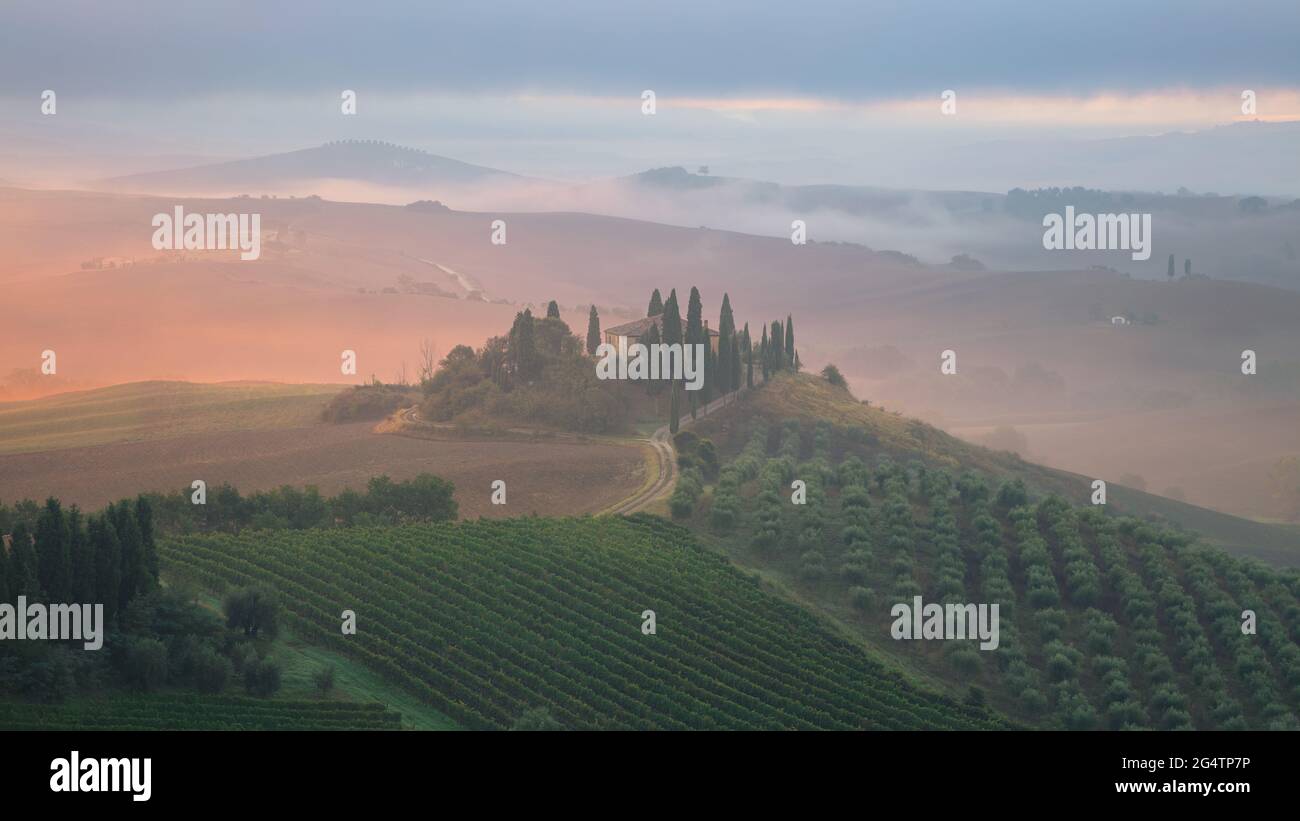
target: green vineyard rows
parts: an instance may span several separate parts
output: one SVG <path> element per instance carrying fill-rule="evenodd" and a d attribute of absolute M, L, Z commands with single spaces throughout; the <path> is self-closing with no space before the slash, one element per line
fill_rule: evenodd
<path fill-rule="evenodd" d="M 525 519 L 300 532 L 280 531 L 192 535 L 162 545 L 165 568 L 214 588 L 259 583 L 277 589 L 296 633 L 352 656 L 469 728 L 508 728 L 524 712 L 541 707 L 565 727 L 650 729 L 979 728 L 1003 726 L 984 711 L 917 689 L 801 609 L 769 594 L 722 559 L 698 546 L 689 532 L 662 519 L 638 516 L 629 518 Z M 357 635 L 341 635 L 340 615 L 346 608 L 357 612 Z M 656 611 L 657 634 L 642 634 L 644 610 Z"/>

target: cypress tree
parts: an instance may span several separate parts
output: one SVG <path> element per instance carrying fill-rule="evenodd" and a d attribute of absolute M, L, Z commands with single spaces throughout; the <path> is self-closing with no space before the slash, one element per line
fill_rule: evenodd
<path fill-rule="evenodd" d="M 136 594 L 147 588 L 142 539 L 138 524 L 129 500 L 123 500 L 109 509 L 120 548 L 120 557 L 121 579 L 118 594 L 118 610 L 123 611 Z"/>
<path fill-rule="evenodd" d="M 718 324 L 719 338 L 718 359 L 716 371 L 721 394 L 729 393 L 737 387 L 738 377 L 735 367 L 736 334 L 733 315 L 728 294 L 724 293 Z"/>
<path fill-rule="evenodd" d="M 141 535 L 143 566 L 145 573 L 145 581 L 149 589 L 157 585 L 159 577 L 159 563 L 154 534 L 152 506 L 147 497 L 142 494 L 137 497 L 135 505 L 135 516 Z"/>
<path fill-rule="evenodd" d="M 44 595 L 50 602 L 69 602 L 71 598 L 70 536 L 67 519 L 57 498 L 49 497 L 37 521 L 35 550 L 37 557 L 38 580 Z"/>
<path fill-rule="evenodd" d="M 785 368 L 786 355 L 784 351 L 784 334 L 781 323 L 778 319 L 771 323 L 771 331 L 769 339 L 769 357 L 771 361 L 770 370 L 774 372 L 780 371 Z"/>
<path fill-rule="evenodd" d="M 665 312 L 665 304 L 661 297 L 659 289 L 655 288 L 651 296 L 647 313 L 647 317 L 657 316 Z"/>
<path fill-rule="evenodd" d="M 677 434 L 679 427 L 679 418 L 680 414 L 679 403 L 678 382 L 674 379 L 671 383 L 670 416 L 670 420 L 669 429 L 672 434 Z"/>
<path fill-rule="evenodd" d="M 746 384 L 747 388 L 753 388 L 753 352 L 748 323 L 744 326 L 743 340 L 746 368 Z"/>
<path fill-rule="evenodd" d="M 682 324 L 675 289 L 673 289 L 664 305 L 662 324 L 663 344 L 682 344 Z M 670 431 L 674 433 L 678 432 L 680 411 L 679 388 L 679 380 L 671 379 L 669 374 L 670 390 L 671 394 L 670 403 Z"/>
<path fill-rule="evenodd" d="M 28 526 L 23 522 L 18 522 L 14 527 L 11 537 L 11 549 L 9 571 L 11 594 L 15 597 L 22 595 L 32 599 L 40 599 L 41 591 L 37 570 L 38 564 L 37 555 Z"/>
<path fill-rule="evenodd" d="M 68 510 L 68 523 L 70 535 L 70 553 L 71 575 L 70 591 L 71 601 L 81 603 L 96 602 L 96 574 L 94 550 L 86 532 L 79 509 L 74 505 Z"/>
<path fill-rule="evenodd" d="M 704 344 L 708 347 L 708 341 L 703 329 L 702 310 L 702 304 L 698 288 L 692 286 L 688 300 L 688 306 L 685 344 L 690 345 Z M 696 414 L 699 398 L 696 391 L 689 391 L 690 409 L 692 419 L 696 418 Z M 701 367 L 705 363 L 699 362 L 696 367 Z"/>
<path fill-rule="evenodd" d="M 785 329 L 785 336 L 784 351 L 790 365 L 794 365 L 795 350 L 793 324 L 792 317 L 788 314 Z"/>
<path fill-rule="evenodd" d="M 105 607 L 106 618 L 110 619 L 114 618 L 118 610 L 122 574 L 121 569 L 121 551 L 115 528 L 107 510 L 103 515 L 90 517 L 88 524 L 88 537 L 94 554 L 96 576 L 95 580 L 96 594 Z"/>
<path fill-rule="evenodd" d="M 536 378 L 540 369 L 534 339 L 533 317 L 530 309 L 526 309 L 518 314 L 510 332 L 509 345 L 509 356 L 519 381 L 524 383 L 529 382 Z"/>
<path fill-rule="evenodd" d="M 4 544 L 3 533 L 0 531 L 0 603 L 10 602 L 13 601 L 11 591 L 10 578 L 10 564 L 9 553 Z"/>
<path fill-rule="evenodd" d="M 770 378 L 770 367 L 769 346 L 767 332 L 767 325 L 762 325 L 762 334 L 760 348 L 760 362 L 763 378 L 765 382 Z"/>
<path fill-rule="evenodd" d="M 716 358 L 712 352 L 711 345 L 705 345 L 704 350 L 704 379 L 701 388 L 697 393 L 701 395 L 700 402 L 704 407 L 712 400 L 714 384 L 716 377 L 717 365 Z"/>
<path fill-rule="evenodd" d="M 682 324 L 675 289 L 670 292 L 668 299 L 664 304 L 662 324 L 662 340 L 664 344 L 679 344 L 683 342 L 682 333 Z"/>
<path fill-rule="evenodd" d="M 551 300 L 548 305 L 547 310 L 546 318 L 551 319 L 551 318 L 558 319 L 560 318 L 560 313 L 557 302 L 555 300 Z"/>
<path fill-rule="evenodd" d="M 593 303 L 590 310 L 587 333 L 586 344 L 588 354 L 594 356 L 598 347 L 601 343 L 601 338 L 600 323 L 596 307 Z"/>
<path fill-rule="evenodd" d="M 659 330 L 657 325 L 652 323 L 646 332 L 640 340 L 641 343 L 646 345 L 648 350 L 652 350 L 649 346 L 660 343 L 661 341 Z M 662 389 L 663 383 L 661 379 L 647 379 L 647 395 L 657 395 Z"/>
<path fill-rule="evenodd" d="M 718 393 L 723 396 L 730 392 L 732 379 L 732 342 L 730 336 L 723 335 L 720 331 L 718 352 L 714 369 L 717 382 Z"/>

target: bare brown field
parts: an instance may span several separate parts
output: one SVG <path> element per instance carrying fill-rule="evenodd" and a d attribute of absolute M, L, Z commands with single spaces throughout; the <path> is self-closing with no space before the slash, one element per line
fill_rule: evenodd
<path fill-rule="evenodd" d="M 571 515 L 597 512 L 638 491 L 644 481 L 645 462 L 640 448 L 603 443 L 545 443 L 443 439 L 418 439 L 372 433 L 372 422 L 287 429 L 193 434 L 157 441 L 124 443 L 0 456 L 0 499 L 10 502 L 27 497 L 39 500 L 51 495 L 92 510 L 117 499 L 146 491 L 176 491 L 201 478 L 211 487 L 227 481 L 243 492 L 269 489 L 282 485 L 315 485 L 327 496 L 349 487 L 362 489 L 371 476 L 382 474 L 403 480 L 428 471 L 454 483 L 462 518 L 530 515 Z M 498 478 L 507 481 L 507 505 L 494 507 L 490 502 L 491 483 Z"/>

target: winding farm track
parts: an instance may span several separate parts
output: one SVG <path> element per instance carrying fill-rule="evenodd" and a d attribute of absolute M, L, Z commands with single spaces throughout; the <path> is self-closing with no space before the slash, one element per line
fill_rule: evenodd
<path fill-rule="evenodd" d="M 658 500 L 672 493 L 677 477 L 676 456 L 669 427 L 665 425 L 656 430 L 650 437 L 631 439 L 623 437 L 608 439 L 628 444 L 648 445 L 655 456 L 657 467 L 657 476 L 653 481 L 622 501 L 603 510 L 599 515 L 626 515 L 645 510 Z M 453 424 L 428 422 L 419 418 L 416 406 L 398 411 L 398 418 L 404 423 L 415 426 L 437 428 L 455 428 Z M 703 418 L 725 405 L 735 403 L 747 389 L 743 387 L 736 392 L 713 401 L 699 410 L 697 416 Z M 679 430 L 687 429 L 694 420 L 688 414 L 679 418 Z M 552 435 L 557 439 L 579 439 L 577 435 L 557 433 Z M 510 433 L 531 434 L 535 432 L 527 429 L 509 429 Z M 583 437 L 589 439 L 599 437 Z"/>

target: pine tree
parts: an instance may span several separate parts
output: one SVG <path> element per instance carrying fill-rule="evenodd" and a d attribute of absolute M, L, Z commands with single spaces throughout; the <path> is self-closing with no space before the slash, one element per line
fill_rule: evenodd
<path fill-rule="evenodd" d="M 655 288 L 651 296 L 647 313 L 647 317 L 657 316 L 665 312 L 665 304 L 661 297 L 659 289 Z"/>
<path fill-rule="evenodd" d="M 9 573 L 11 593 L 14 597 L 25 596 L 30 599 L 41 599 L 41 590 L 38 575 L 38 559 L 29 529 L 25 523 L 19 522 L 14 527 L 11 538 Z"/>
<path fill-rule="evenodd" d="M 95 580 L 96 596 L 104 604 L 106 618 L 113 619 L 118 610 L 122 574 L 121 567 L 121 551 L 115 528 L 107 510 L 103 515 L 90 517 L 88 523 L 88 537 L 94 554 L 96 576 Z"/>
<path fill-rule="evenodd" d="M 789 365 L 794 366 L 795 350 L 793 324 L 792 317 L 788 314 L 785 329 L 785 336 L 784 349 Z"/>
<path fill-rule="evenodd" d="M 67 520 L 58 499 L 50 496 L 37 520 L 35 549 L 37 557 L 38 580 L 44 595 L 52 602 L 69 602 L 71 598 L 70 535 Z"/>
<path fill-rule="evenodd" d="M 594 356 L 601 342 L 601 338 L 600 323 L 596 307 L 593 303 L 590 310 L 586 342 L 586 346 L 588 354 Z"/>
<path fill-rule="evenodd" d="M 553 300 L 548 303 L 546 318 L 551 319 L 560 319 L 560 312 L 556 301 Z"/>

